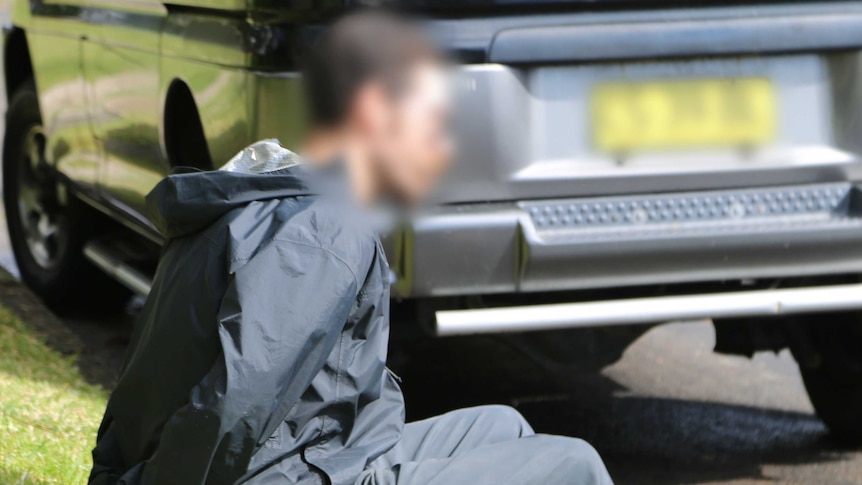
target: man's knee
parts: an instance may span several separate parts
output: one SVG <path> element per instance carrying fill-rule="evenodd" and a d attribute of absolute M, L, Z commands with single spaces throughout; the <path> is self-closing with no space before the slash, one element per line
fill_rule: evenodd
<path fill-rule="evenodd" d="M 533 435 L 534 431 L 524 417 L 515 409 L 509 406 L 501 405 L 487 405 L 468 409 L 476 414 L 475 421 L 480 424 L 489 426 L 493 429 L 499 430 L 505 433 L 513 439 Z"/>
<path fill-rule="evenodd" d="M 537 435 L 534 439 L 541 442 L 537 445 L 547 457 L 552 457 L 554 464 L 549 470 L 551 476 L 547 479 L 552 483 L 574 483 L 604 485 L 613 483 L 599 454 L 589 443 L 580 439 L 567 437 L 546 435 Z"/>

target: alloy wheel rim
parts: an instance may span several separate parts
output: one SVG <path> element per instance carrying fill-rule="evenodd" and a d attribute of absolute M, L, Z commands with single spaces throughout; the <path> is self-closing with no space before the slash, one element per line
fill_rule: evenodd
<path fill-rule="evenodd" d="M 57 265 L 64 245 L 68 236 L 61 207 L 57 200 L 55 176 L 44 158 L 45 143 L 46 139 L 42 126 L 36 125 L 29 130 L 23 141 L 18 173 L 18 211 L 25 241 L 29 252 L 35 262 L 44 269 L 51 269 Z"/>

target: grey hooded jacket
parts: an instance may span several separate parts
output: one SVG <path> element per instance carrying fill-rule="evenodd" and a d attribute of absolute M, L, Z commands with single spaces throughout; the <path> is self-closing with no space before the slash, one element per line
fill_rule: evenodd
<path fill-rule="evenodd" d="M 172 175 L 161 182 L 147 198 L 153 221 L 168 239 L 150 294 L 135 329 L 119 381 L 110 398 L 95 448 L 90 484 L 149 484 L 320 483 L 325 475 L 333 484 L 352 483 L 369 463 L 393 447 L 400 437 L 405 420 L 402 393 L 384 367 L 388 340 L 388 269 L 378 237 L 345 195 L 347 189 L 337 169 L 320 172 L 295 165 L 260 174 L 249 164 L 232 164 L 233 170 Z M 289 152 L 281 154 L 290 163 Z"/>

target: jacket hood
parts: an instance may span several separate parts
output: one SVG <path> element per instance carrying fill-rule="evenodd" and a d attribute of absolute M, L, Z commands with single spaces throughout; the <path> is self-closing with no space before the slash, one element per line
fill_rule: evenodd
<path fill-rule="evenodd" d="M 241 152 L 218 171 L 177 173 L 162 180 L 146 198 L 147 211 L 151 221 L 166 238 L 176 238 L 196 232 L 208 226 L 229 211 L 255 201 L 319 194 L 323 189 L 326 170 L 313 170 L 299 163 L 299 156 L 279 146 L 276 140 L 267 140 L 250 146 Z"/>

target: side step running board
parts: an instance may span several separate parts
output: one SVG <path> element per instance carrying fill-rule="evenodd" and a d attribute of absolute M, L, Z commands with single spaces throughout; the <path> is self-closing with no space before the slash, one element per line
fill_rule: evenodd
<path fill-rule="evenodd" d="M 786 315 L 862 309 L 862 284 L 843 285 L 751 291 L 726 293 L 645 298 L 498 308 L 436 311 L 435 332 L 437 336 L 449 336 L 469 334 L 516 332 L 613 325 L 646 324 L 699 319 Z"/>
<path fill-rule="evenodd" d="M 103 243 L 99 242 L 88 242 L 84 248 L 84 254 L 86 258 L 99 268 L 136 293 L 145 296 L 150 292 L 152 285 L 152 280 L 136 269 L 124 262 L 119 253 Z"/>

